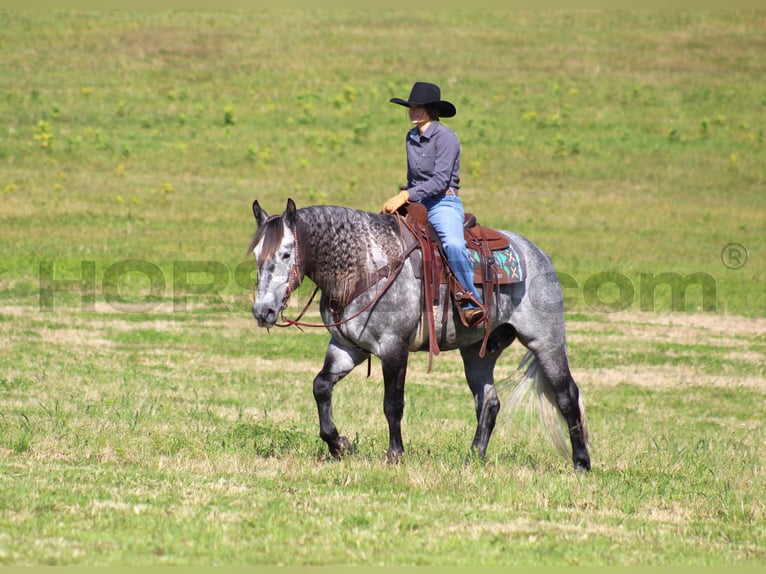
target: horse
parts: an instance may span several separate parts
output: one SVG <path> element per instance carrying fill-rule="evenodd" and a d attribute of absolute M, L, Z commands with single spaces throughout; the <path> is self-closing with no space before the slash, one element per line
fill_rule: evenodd
<path fill-rule="evenodd" d="M 404 453 L 401 429 L 408 353 L 429 350 L 428 332 L 422 328 L 423 287 L 417 264 L 397 215 L 372 213 L 334 205 L 317 205 L 298 209 L 290 198 L 282 215 L 269 216 L 255 199 L 252 206 L 257 228 L 247 253 L 253 253 L 258 271 L 251 311 L 259 327 L 272 328 L 278 321 L 292 294 L 307 276 L 321 292 L 319 307 L 322 325 L 331 334 L 321 369 L 312 382 L 319 418 L 319 434 L 335 459 L 355 452 L 352 443 L 337 430 L 332 411 L 333 386 L 372 355 L 380 359 L 384 383 L 383 410 L 389 429 L 387 461 L 395 465 Z M 501 352 L 517 340 L 528 349 L 518 368 L 524 373 L 517 391 L 524 387 L 536 394 L 544 430 L 563 457 L 571 457 L 575 471 L 588 472 L 591 467 L 585 409 L 568 363 L 562 289 L 549 257 L 531 241 L 515 233 L 503 231 L 526 259 L 526 281 L 497 288 L 491 315 L 491 346 L 482 353 L 483 328 L 461 324 L 453 304 L 434 305 L 435 321 L 444 327 L 437 333 L 439 350 L 460 350 L 467 384 L 474 397 L 477 425 L 470 452 L 484 459 L 500 407 L 493 371 Z M 513 401 L 525 393 L 513 391 Z M 568 428 L 568 443 L 561 422 Z M 450 296 L 443 287 L 441 298 Z"/>

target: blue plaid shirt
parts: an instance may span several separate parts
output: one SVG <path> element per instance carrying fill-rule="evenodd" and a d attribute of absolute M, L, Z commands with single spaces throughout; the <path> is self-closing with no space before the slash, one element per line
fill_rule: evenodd
<path fill-rule="evenodd" d="M 407 176 L 409 200 L 415 202 L 444 193 L 447 189 L 458 190 L 460 181 L 459 173 L 460 169 L 460 144 L 458 138 L 452 130 L 439 122 L 435 121 L 429 125 L 424 134 L 419 134 L 418 127 L 414 128 L 407 133 L 406 142 L 407 161 L 408 165 Z"/>

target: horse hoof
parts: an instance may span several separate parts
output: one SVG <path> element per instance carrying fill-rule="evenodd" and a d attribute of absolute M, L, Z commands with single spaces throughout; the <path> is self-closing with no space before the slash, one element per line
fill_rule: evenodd
<path fill-rule="evenodd" d="M 395 465 L 399 463 L 403 455 L 403 451 L 392 451 L 388 450 L 386 454 L 387 464 L 390 465 Z"/>
<path fill-rule="evenodd" d="M 464 460 L 464 466 L 470 466 L 475 463 L 482 464 L 486 462 L 486 458 L 485 454 L 481 453 L 478 451 L 472 449 L 469 453 Z"/>
<path fill-rule="evenodd" d="M 353 446 L 349 440 L 343 436 L 339 436 L 334 445 L 330 446 L 330 453 L 334 458 L 339 459 L 344 457 L 348 455 L 353 455 L 355 451 Z"/>
<path fill-rule="evenodd" d="M 591 469 L 590 460 L 586 460 L 584 461 L 576 461 L 574 464 L 574 469 L 576 473 L 581 474 L 588 474 Z"/>

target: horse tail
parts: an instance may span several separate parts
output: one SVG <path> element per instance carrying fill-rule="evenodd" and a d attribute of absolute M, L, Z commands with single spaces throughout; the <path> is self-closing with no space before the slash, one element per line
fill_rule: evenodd
<path fill-rule="evenodd" d="M 523 372 L 520 379 L 509 395 L 510 406 L 512 410 L 518 409 L 525 404 L 530 411 L 534 408 L 534 403 L 531 399 L 533 394 L 536 395 L 538 409 L 545 435 L 553 444 L 561 455 L 570 459 L 572 455 L 571 445 L 563 418 L 558 407 L 554 391 L 548 380 L 544 377 L 538 361 L 534 353 L 528 350 L 519 365 L 518 370 Z M 584 406 L 581 396 L 578 400 L 582 421 L 582 431 L 585 444 L 588 444 L 588 432 Z"/>

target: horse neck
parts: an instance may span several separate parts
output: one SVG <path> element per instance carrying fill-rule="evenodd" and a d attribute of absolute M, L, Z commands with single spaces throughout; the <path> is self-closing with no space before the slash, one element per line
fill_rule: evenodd
<path fill-rule="evenodd" d="M 324 294 L 342 301 L 353 286 L 372 272 L 387 264 L 391 265 L 401 253 L 402 249 L 395 220 L 391 217 L 332 206 L 319 206 L 300 209 L 297 213 L 297 233 L 303 272 L 321 289 Z"/>

